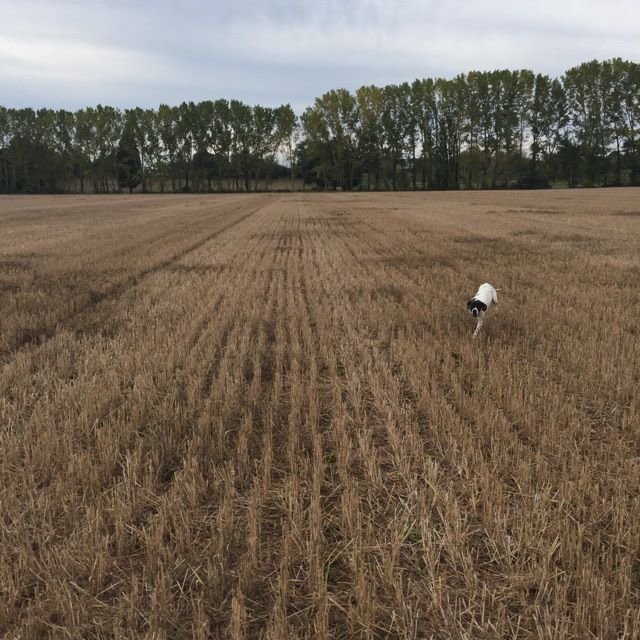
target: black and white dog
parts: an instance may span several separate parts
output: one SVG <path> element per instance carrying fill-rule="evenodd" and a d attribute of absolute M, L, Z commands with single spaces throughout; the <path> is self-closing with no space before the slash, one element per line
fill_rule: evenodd
<path fill-rule="evenodd" d="M 472 312 L 472 314 L 477 320 L 477 325 L 472 337 L 477 336 L 483 324 L 484 319 L 484 315 L 493 302 L 497 307 L 498 303 L 497 291 L 490 283 L 484 283 L 479 288 L 475 295 L 467 304 L 468 309 Z"/>

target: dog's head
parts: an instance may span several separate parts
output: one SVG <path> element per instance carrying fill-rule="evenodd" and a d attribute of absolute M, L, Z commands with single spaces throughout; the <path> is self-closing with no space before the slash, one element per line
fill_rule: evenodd
<path fill-rule="evenodd" d="M 471 311 L 473 316 L 477 317 L 481 311 L 483 312 L 487 310 L 487 305 L 480 301 L 481 300 L 473 299 L 467 303 L 467 308 Z"/>

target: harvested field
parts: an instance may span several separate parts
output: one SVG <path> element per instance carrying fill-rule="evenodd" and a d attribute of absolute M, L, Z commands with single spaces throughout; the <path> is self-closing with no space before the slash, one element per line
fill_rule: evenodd
<path fill-rule="evenodd" d="M 640 192 L 630 189 L 547 192 L 40 197 L 0 198 L 0 635 L 9 638 L 470 638 L 640 638 Z M 484 280 L 502 289 L 499 313 L 491 311 L 477 340 L 465 304 Z"/>

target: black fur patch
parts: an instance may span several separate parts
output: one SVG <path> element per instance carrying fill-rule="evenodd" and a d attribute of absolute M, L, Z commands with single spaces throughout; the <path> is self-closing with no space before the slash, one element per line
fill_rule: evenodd
<path fill-rule="evenodd" d="M 487 309 L 487 305 L 485 304 L 481 301 L 477 299 L 472 299 L 474 300 L 470 300 L 467 304 L 468 309 L 472 311 L 475 309 L 485 312 Z"/>

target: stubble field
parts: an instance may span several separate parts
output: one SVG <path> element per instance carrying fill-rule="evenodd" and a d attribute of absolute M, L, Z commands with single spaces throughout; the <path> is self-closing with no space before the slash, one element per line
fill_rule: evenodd
<path fill-rule="evenodd" d="M 532 193 L 316 194 L 199 196 L 0 198 L 0 635 L 9 638 L 470 638 L 639 638 L 640 626 L 640 192 L 628 189 Z M 465 303 L 485 280 L 501 288 L 499 312 L 491 310 L 477 340 Z"/>

